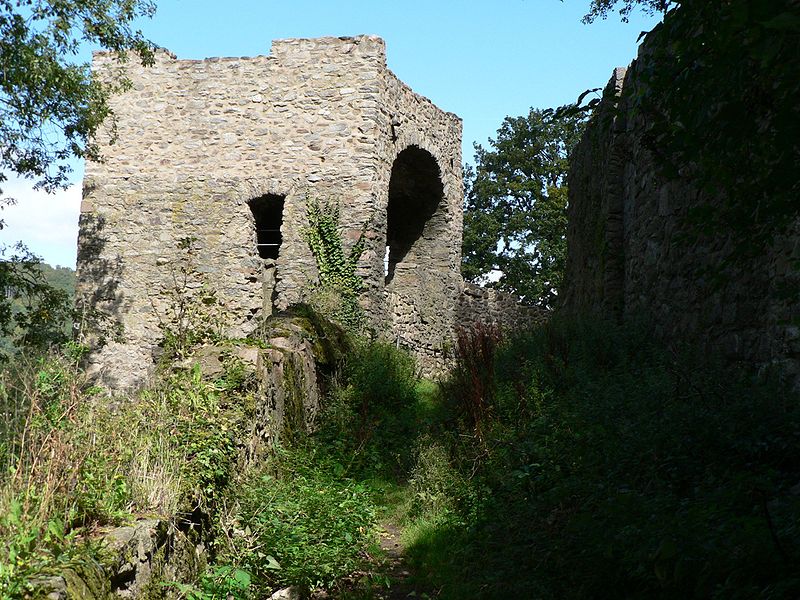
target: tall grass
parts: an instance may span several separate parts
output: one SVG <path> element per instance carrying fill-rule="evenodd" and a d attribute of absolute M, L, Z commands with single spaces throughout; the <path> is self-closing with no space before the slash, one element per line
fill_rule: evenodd
<path fill-rule="evenodd" d="M 202 379 L 197 371 L 161 374 L 142 394 L 109 397 L 87 383 L 73 354 L 53 354 L 28 361 L 16 360 L 0 371 L 0 411 L 4 416 L 0 430 L 0 513 L 7 517 L 0 519 L 0 596 L 14 598 L 31 591 L 32 581 L 42 573 L 63 571 L 65 560 L 100 560 L 99 548 L 76 543 L 80 539 L 89 539 L 97 526 L 121 524 L 143 514 L 177 520 L 198 508 L 209 513 L 233 474 L 242 441 L 236 433 L 250 430 L 241 425 L 248 421 L 246 391 Z"/>
<path fill-rule="evenodd" d="M 126 505 L 122 476 L 107 466 L 97 453 L 97 439 L 86 435 L 85 423 L 91 416 L 74 361 L 62 356 L 32 360 L 19 359 L 6 365 L 0 373 L 0 411 L 4 417 L 0 432 L 0 581 L 0 596 L 10 598 L 21 597 L 32 590 L 32 582 L 38 574 L 80 562 L 82 556 L 96 556 L 97 548 L 77 543 L 76 528 L 91 521 L 114 521 Z"/>

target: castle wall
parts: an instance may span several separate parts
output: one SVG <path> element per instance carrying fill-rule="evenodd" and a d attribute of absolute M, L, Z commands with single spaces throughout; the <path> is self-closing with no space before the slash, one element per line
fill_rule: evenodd
<path fill-rule="evenodd" d="M 477 324 L 498 326 L 512 333 L 546 323 L 550 316 L 550 311 L 539 307 L 521 304 L 515 296 L 499 290 L 483 287 L 463 281 L 458 300 L 457 309 L 457 322 L 459 326 L 467 328 L 476 326 Z"/>
<path fill-rule="evenodd" d="M 461 151 L 462 123 L 455 115 L 449 114 L 443 119 L 431 101 L 415 94 L 389 70 L 383 72 L 382 82 L 386 100 L 382 106 L 381 159 L 378 170 L 379 205 L 387 206 L 393 165 L 399 154 L 408 148 L 420 148 L 431 155 L 439 168 L 442 187 L 442 198 L 438 208 L 423 231 L 419 250 L 400 265 L 392 281 L 384 289 L 387 322 L 391 323 L 392 334 L 400 345 L 413 349 L 420 357 L 424 372 L 429 374 L 444 367 L 444 342 L 451 339 L 456 319 L 456 308 L 460 282 L 460 267 L 463 224 L 463 182 L 461 170 Z"/>
<path fill-rule="evenodd" d="M 732 264 L 725 263 L 733 244 L 741 243 L 730 230 L 700 231 L 687 216 L 688 209 L 701 203 L 721 201 L 705 195 L 685 179 L 667 180 L 660 175 L 657 161 L 644 139 L 649 123 L 631 109 L 643 52 L 628 70 L 616 69 L 600 107 L 573 156 L 569 184 L 569 204 L 568 257 L 563 309 L 575 313 L 597 313 L 616 318 L 644 320 L 658 337 L 671 344 L 691 342 L 734 361 L 741 361 L 763 367 L 777 367 L 792 378 L 800 374 L 800 331 L 797 326 L 800 307 L 781 290 L 797 289 L 799 274 L 791 265 L 800 258 L 800 247 L 795 236 L 779 239 L 759 256 Z"/>
<path fill-rule="evenodd" d="M 394 336 L 394 309 L 384 281 L 383 264 L 386 242 L 386 206 L 392 162 L 405 147 L 414 145 L 429 151 L 440 167 L 445 190 L 444 217 L 432 243 L 445 257 L 424 266 L 432 282 L 424 298 L 434 304 L 453 307 L 451 285 L 459 270 L 456 255 L 460 246 L 461 121 L 411 91 L 386 70 L 384 41 L 371 35 L 358 37 L 274 41 L 270 56 L 179 61 L 167 52 L 158 52 L 155 66 L 123 65 L 132 89 L 110 100 L 116 116 L 116 141 L 111 144 L 110 130 L 98 139 L 104 162 L 87 164 L 79 234 L 78 293 L 87 307 L 108 313 L 120 335 L 97 350 L 91 359 L 103 382 L 120 389 L 139 385 L 146 379 L 163 336 L 160 325 L 175 319 L 175 299 L 182 293 L 197 295 L 211 288 L 229 315 L 228 321 L 214 323 L 228 335 L 247 336 L 273 305 L 279 309 L 304 299 L 317 277 L 316 264 L 302 237 L 307 197 L 339 202 L 345 241 L 351 245 L 366 225 L 368 243 L 359 268 L 367 286 L 361 301 L 376 328 Z M 273 267 L 257 255 L 253 218 L 248 201 L 266 194 L 285 196 L 280 253 Z M 453 325 L 451 307 L 418 322 L 431 348 L 440 346 Z M 94 56 L 94 71 L 103 75 L 120 68 L 112 55 L 99 53 Z M 408 124 L 399 138 L 392 123 L 398 119 Z M 192 276 L 184 275 L 187 253 L 191 253 Z M 434 352 L 422 351 L 421 357 L 428 365 Z"/>

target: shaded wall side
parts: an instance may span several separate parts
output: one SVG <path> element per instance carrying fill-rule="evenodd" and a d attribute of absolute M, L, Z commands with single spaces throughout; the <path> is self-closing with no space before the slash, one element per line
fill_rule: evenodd
<path fill-rule="evenodd" d="M 189 291 L 197 295 L 205 284 L 212 287 L 230 314 L 224 333 L 236 336 L 248 334 L 264 312 L 263 265 L 256 252 L 252 215 L 246 201 L 264 194 L 286 195 L 281 252 L 277 262 L 276 303 L 279 309 L 302 299 L 316 277 L 316 265 L 302 237 L 307 195 L 343 203 L 350 228 L 359 230 L 374 211 L 376 167 L 371 133 L 375 128 L 379 90 L 377 73 L 386 65 L 383 41 L 369 37 L 349 39 L 289 40 L 274 43 L 271 57 L 178 61 L 162 52 L 152 70 L 129 65 L 133 90 L 112 100 L 117 117 L 118 141 L 112 145 L 101 139 L 105 162 L 87 164 L 79 241 L 79 293 L 89 307 L 106 310 L 122 329 L 120 340 L 106 345 L 93 356 L 93 369 L 103 372 L 103 381 L 119 389 L 143 384 L 162 335 L 158 324 L 169 311 L 176 267 L 183 253 L 178 247 L 180 240 L 192 237 L 195 250 L 192 259 L 198 274 Z M 97 71 L 110 68 L 111 56 L 101 55 L 94 60 Z"/>
<path fill-rule="evenodd" d="M 689 209 L 701 203 L 718 203 L 724 200 L 705 196 L 687 180 L 666 180 L 660 173 L 657 162 L 645 138 L 649 123 L 630 108 L 636 94 L 637 74 L 645 55 L 640 51 L 640 58 L 628 69 L 616 119 L 598 118 L 612 110 L 616 99 L 608 95 L 573 157 L 569 193 L 568 259 L 563 310 L 574 313 L 599 313 L 614 318 L 643 319 L 657 336 L 669 344 L 691 342 L 708 351 L 719 352 L 730 361 L 741 361 L 762 367 L 774 365 L 794 378 L 800 371 L 800 332 L 797 327 L 800 308 L 780 290 L 798 289 L 798 273 L 791 264 L 800 258 L 800 247 L 797 236 L 780 238 L 760 256 L 723 267 L 732 247 L 739 242 L 732 231 L 700 232 L 687 215 Z M 620 224 L 623 238 L 618 244 Z"/>
<path fill-rule="evenodd" d="M 381 304 L 377 312 L 389 326 L 389 334 L 398 344 L 413 349 L 425 372 L 431 374 L 440 371 L 445 365 L 444 351 L 452 339 L 460 281 L 463 186 L 461 156 L 462 122 L 456 115 L 442 111 L 429 100 L 416 94 L 387 69 L 383 74 L 384 102 L 381 108 L 381 132 L 378 145 L 380 160 L 378 174 L 382 223 L 386 224 L 385 213 L 388 203 L 389 185 L 394 161 L 404 149 L 416 147 L 428 152 L 438 164 L 443 188 L 443 196 L 439 208 L 423 230 L 426 246 L 433 249 L 430 256 L 418 256 L 398 268 L 391 283 L 379 287 Z M 412 294 L 401 285 L 405 270 L 413 270 L 416 286 Z M 372 266 L 383 272 L 383 260 L 386 241 L 386 230 L 384 224 L 380 245 L 380 261 Z"/>
<path fill-rule="evenodd" d="M 567 208 L 568 222 L 568 249 L 566 265 L 567 280 L 562 293 L 561 306 L 569 310 L 590 308 L 617 317 L 622 315 L 624 288 L 623 211 L 621 190 L 628 149 L 624 140 L 625 118 L 614 111 L 622 89 L 626 68 L 617 68 L 603 92 L 604 101 L 598 109 L 571 157 L 572 168 L 568 177 L 569 200 Z"/>

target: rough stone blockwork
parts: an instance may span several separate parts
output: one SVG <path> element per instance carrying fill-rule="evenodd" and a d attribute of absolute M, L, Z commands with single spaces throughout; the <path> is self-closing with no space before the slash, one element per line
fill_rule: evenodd
<path fill-rule="evenodd" d="M 79 233 L 78 292 L 87 308 L 102 310 L 122 333 L 92 354 L 92 368 L 106 385 L 118 389 L 137 387 L 147 379 L 162 336 L 161 325 L 175 316 L 174 301 L 212 288 L 232 316 L 225 333 L 234 337 L 250 334 L 261 317 L 304 299 L 317 277 L 315 263 L 302 237 L 307 197 L 340 202 L 346 241 L 352 244 L 366 226 L 367 245 L 359 266 L 367 287 L 361 301 L 375 327 L 416 352 L 428 372 L 442 366 L 441 349 L 453 330 L 460 282 L 459 269 L 462 222 L 461 121 L 410 90 L 387 69 L 384 42 L 375 36 L 345 38 L 275 40 L 270 56 L 182 60 L 162 50 L 150 69 L 132 63 L 120 66 L 111 54 L 95 53 L 93 69 L 104 77 L 122 68 L 133 83 L 131 90 L 111 100 L 116 116 L 116 143 L 111 143 L 110 131 L 99 140 L 105 161 L 87 164 Z M 187 278 L 182 272 L 182 239 L 194 247 L 194 272 Z"/>
<path fill-rule="evenodd" d="M 573 313 L 598 313 L 622 319 L 643 318 L 652 325 L 653 331 L 668 343 L 692 341 L 733 361 L 742 361 L 761 367 L 776 367 L 796 380 L 800 370 L 800 308 L 780 290 L 797 288 L 799 274 L 791 265 L 800 258 L 800 247 L 797 236 L 777 240 L 769 250 L 754 260 L 721 270 L 722 258 L 737 240 L 728 231 L 715 231 L 691 241 L 692 225 L 684 220 L 689 207 L 707 199 L 687 181 L 677 180 L 668 181 L 660 176 L 655 159 L 642 138 L 648 124 L 632 113 L 628 100 L 635 97 L 638 70 L 646 59 L 646 47 L 630 68 L 615 70 L 598 111 L 575 152 L 569 182 L 569 217 L 567 273 L 563 309 Z"/>
<path fill-rule="evenodd" d="M 496 324 L 516 330 L 545 323 L 549 318 L 549 311 L 542 308 L 520 304 L 517 298 L 512 295 L 497 290 L 481 287 L 471 283 L 465 282 L 462 287 L 457 308 L 457 321 L 460 326 L 467 327 L 478 323 L 487 324 Z"/>

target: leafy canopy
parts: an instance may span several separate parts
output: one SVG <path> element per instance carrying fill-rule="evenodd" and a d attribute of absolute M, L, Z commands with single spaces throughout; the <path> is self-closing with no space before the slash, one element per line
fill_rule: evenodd
<path fill-rule="evenodd" d="M 722 230 L 737 232 L 736 255 L 757 253 L 777 235 L 791 227 L 800 213 L 797 201 L 800 184 L 797 167 L 800 162 L 800 76 L 800 4 L 776 0 L 723 0 L 717 3 L 679 2 L 647 37 L 648 57 L 637 64 L 637 85 L 629 101 L 650 125 L 648 142 L 668 178 L 692 178 L 709 200 L 698 204 L 689 216 L 707 231 Z"/>
<path fill-rule="evenodd" d="M 585 116 L 575 111 L 530 110 L 529 115 L 505 119 L 488 149 L 475 144 L 475 169 L 468 167 L 465 176 L 465 194 L 462 274 L 470 281 L 482 281 L 495 270 L 502 273 L 499 280 L 488 284 L 518 296 L 527 303 L 551 306 L 562 279 L 566 257 L 566 214 L 567 192 L 565 180 L 569 165 L 568 156 L 583 131 Z"/>
<path fill-rule="evenodd" d="M 594 22 L 597 18 L 606 19 L 609 12 L 613 10 L 617 5 L 622 4 L 618 11 L 623 21 L 627 22 L 630 14 L 637 5 L 648 14 L 652 14 L 655 12 L 666 12 L 668 8 L 673 2 L 670 0 L 621 0 L 592 0 L 589 13 L 583 17 L 583 23 L 589 23 Z"/>
<path fill-rule="evenodd" d="M 130 85 L 124 79 L 116 78 L 103 82 L 92 76 L 89 63 L 77 63 L 75 58 L 84 43 L 93 44 L 118 53 L 121 61 L 126 60 L 126 52 L 133 51 L 145 65 L 153 62 L 153 45 L 130 26 L 138 16 L 151 16 L 156 8 L 151 0 L 0 0 L 0 186 L 12 174 L 36 181 L 35 187 L 50 191 L 66 185 L 72 158 L 99 158 L 97 146 L 92 140 L 102 122 L 112 114 L 108 104 L 109 95 Z M 70 311 L 71 302 L 67 293 L 50 285 L 43 276 L 38 259 L 20 244 L 13 249 L 0 246 L 0 333 L 5 347 L 10 336 L 14 336 L 16 347 L 43 347 L 66 339 L 63 327 Z"/>
<path fill-rule="evenodd" d="M 151 16 L 156 9 L 152 0 L 0 0 L 0 168 L 0 185 L 12 173 L 36 181 L 36 186 L 50 191 L 65 184 L 71 168 L 67 161 L 74 157 L 98 158 L 98 148 L 91 140 L 101 123 L 112 114 L 107 102 L 110 94 L 126 86 L 123 80 L 101 82 L 91 74 L 89 63 L 75 63 L 75 58 L 82 44 L 87 43 L 120 53 L 120 60 L 125 60 L 127 50 L 135 52 L 144 65 L 153 62 L 153 45 L 130 27 L 137 16 Z"/>

